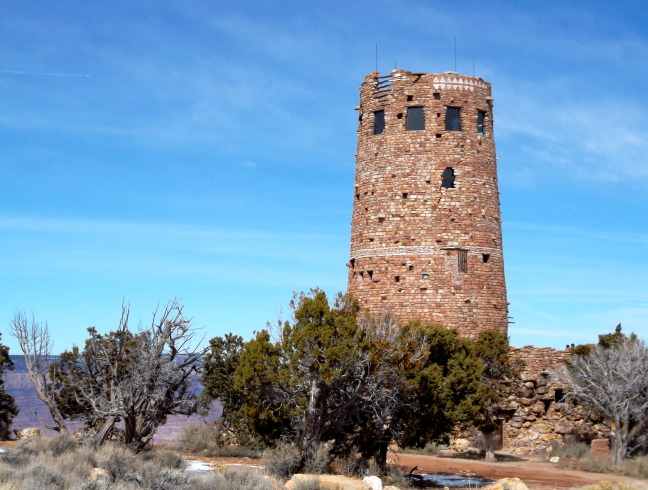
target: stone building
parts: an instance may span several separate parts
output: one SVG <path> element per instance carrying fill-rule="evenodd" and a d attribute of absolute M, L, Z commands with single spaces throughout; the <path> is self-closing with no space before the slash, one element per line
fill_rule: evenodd
<path fill-rule="evenodd" d="M 452 72 L 433 74 L 395 70 L 389 75 L 369 74 L 361 85 L 353 210 L 351 226 L 351 251 L 348 266 L 348 289 L 367 311 L 377 314 L 389 312 L 397 321 L 417 320 L 456 329 L 460 335 L 473 338 L 486 329 L 508 333 L 508 313 L 504 270 L 493 122 L 493 103 L 490 84 L 481 78 L 462 76 Z M 555 368 L 568 357 L 570 352 L 527 346 L 520 349 L 511 348 L 511 358 L 523 360 L 526 366 L 520 382 L 515 385 L 500 412 L 502 445 L 512 452 L 527 453 L 547 449 L 553 441 L 561 442 L 571 436 L 583 440 L 606 437 L 608 428 L 587 418 L 587 414 L 565 402 L 563 385 L 555 375 Z"/>
<path fill-rule="evenodd" d="M 507 331 L 508 315 L 503 259 L 492 108 L 491 85 L 480 78 L 461 76 L 453 72 L 433 74 L 395 70 L 384 77 L 375 72 L 366 77 L 360 88 L 359 123 L 348 283 L 348 290 L 372 313 L 390 312 L 397 321 L 414 319 L 458 329 L 462 335 L 473 337 L 483 330 Z"/>

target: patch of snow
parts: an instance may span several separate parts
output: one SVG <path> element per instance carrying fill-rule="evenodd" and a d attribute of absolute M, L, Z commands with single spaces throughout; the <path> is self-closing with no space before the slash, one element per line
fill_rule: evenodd
<path fill-rule="evenodd" d="M 436 474 L 432 475 L 428 474 L 421 474 L 422 479 L 426 482 L 432 483 L 437 486 L 456 487 L 483 486 L 494 482 L 492 480 L 476 477 L 453 475 L 440 475 Z"/>
<path fill-rule="evenodd" d="M 186 460 L 187 466 L 186 471 L 199 473 L 202 472 L 210 472 L 214 470 L 214 466 L 211 465 L 202 461 L 196 460 Z"/>

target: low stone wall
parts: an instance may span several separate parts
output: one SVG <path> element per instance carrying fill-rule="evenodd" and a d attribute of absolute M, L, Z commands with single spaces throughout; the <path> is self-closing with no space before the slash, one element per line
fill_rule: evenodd
<path fill-rule="evenodd" d="M 586 442 L 596 439 L 605 438 L 609 436 L 609 428 L 580 407 L 576 407 L 564 400 L 564 385 L 555 371 L 569 356 L 569 351 L 550 348 L 539 348 L 530 346 L 519 348 L 511 348 L 509 352 L 511 359 L 523 361 L 525 365 L 520 382 L 513 387 L 505 405 L 500 408 L 503 422 L 502 445 L 508 451 L 515 454 L 529 454 L 548 450 L 553 440 L 561 443 L 570 438 Z"/>

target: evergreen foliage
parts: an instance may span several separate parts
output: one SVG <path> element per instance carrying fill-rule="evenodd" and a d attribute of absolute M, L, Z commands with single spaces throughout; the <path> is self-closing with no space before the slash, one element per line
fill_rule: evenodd
<path fill-rule="evenodd" d="M 505 369 L 508 362 L 506 336 L 485 336 L 480 347 L 469 339 L 459 337 L 456 331 L 412 322 L 400 328 L 389 317 L 361 318 L 358 303 L 348 296 L 338 295 L 331 305 L 323 291 L 315 289 L 309 293 L 296 295 L 291 303 L 293 318 L 283 323 L 273 338 L 269 330 L 258 331 L 253 339 L 243 344 L 238 336 L 211 339 L 211 350 L 204 363 L 205 402 L 219 397 L 223 403 L 226 419 L 237 427 L 238 434 L 252 434 L 269 446 L 286 439 L 294 445 L 299 455 L 291 471 L 298 471 L 326 445 L 331 457 L 359 451 L 366 457 L 373 457 L 384 469 L 388 445 L 394 440 L 402 446 L 423 446 L 431 440 L 444 440 L 457 424 L 469 425 L 491 421 L 498 398 L 494 393 L 500 380 L 513 371 Z"/>
<path fill-rule="evenodd" d="M 0 441 L 1 440 L 7 439 L 9 435 L 9 429 L 13 418 L 17 415 L 19 410 L 15 404 L 14 398 L 8 393 L 4 387 L 4 382 L 3 378 L 5 372 L 13 370 L 14 365 L 9 356 L 9 348 L 0 342 Z M 0 341 L 2 337 L 0 333 Z"/>

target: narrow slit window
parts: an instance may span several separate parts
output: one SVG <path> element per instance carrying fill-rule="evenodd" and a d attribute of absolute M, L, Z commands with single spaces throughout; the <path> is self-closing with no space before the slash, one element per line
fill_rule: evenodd
<path fill-rule="evenodd" d="M 460 112 L 461 112 L 459 107 L 447 107 L 446 114 L 445 127 L 446 131 L 461 131 L 461 117 Z"/>
<path fill-rule="evenodd" d="M 425 130 L 425 122 L 423 110 L 422 105 L 417 107 L 408 107 L 407 111 L 406 130 Z"/>
<path fill-rule="evenodd" d="M 482 257 L 483 263 L 488 263 L 488 262 L 490 258 L 490 254 L 482 254 Z"/>
<path fill-rule="evenodd" d="M 373 272 L 372 270 L 368 270 L 367 272 L 370 280 L 374 279 L 373 278 Z"/>
<path fill-rule="evenodd" d="M 385 130 L 385 115 L 383 110 L 374 112 L 374 135 L 384 134 Z"/>
<path fill-rule="evenodd" d="M 443 171 L 442 176 L 442 180 L 441 187 L 444 188 L 454 188 L 455 186 L 454 187 L 455 176 L 453 168 L 449 167 Z"/>
<path fill-rule="evenodd" d="M 565 402 L 565 398 L 564 389 L 558 388 L 556 388 L 554 392 L 554 401 L 557 403 L 563 403 Z"/>
<path fill-rule="evenodd" d="M 467 251 L 463 250 L 459 250 L 457 251 L 458 261 L 458 268 L 459 272 L 466 273 L 468 272 L 467 261 Z"/>
<path fill-rule="evenodd" d="M 485 130 L 484 126 L 486 113 L 483 111 L 479 110 L 478 112 L 477 123 L 477 133 L 482 135 L 485 134 Z"/>
<path fill-rule="evenodd" d="M 402 198 L 404 199 L 408 199 L 408 193 L 404 192 L 403 194 L 402 192 Z"/>

